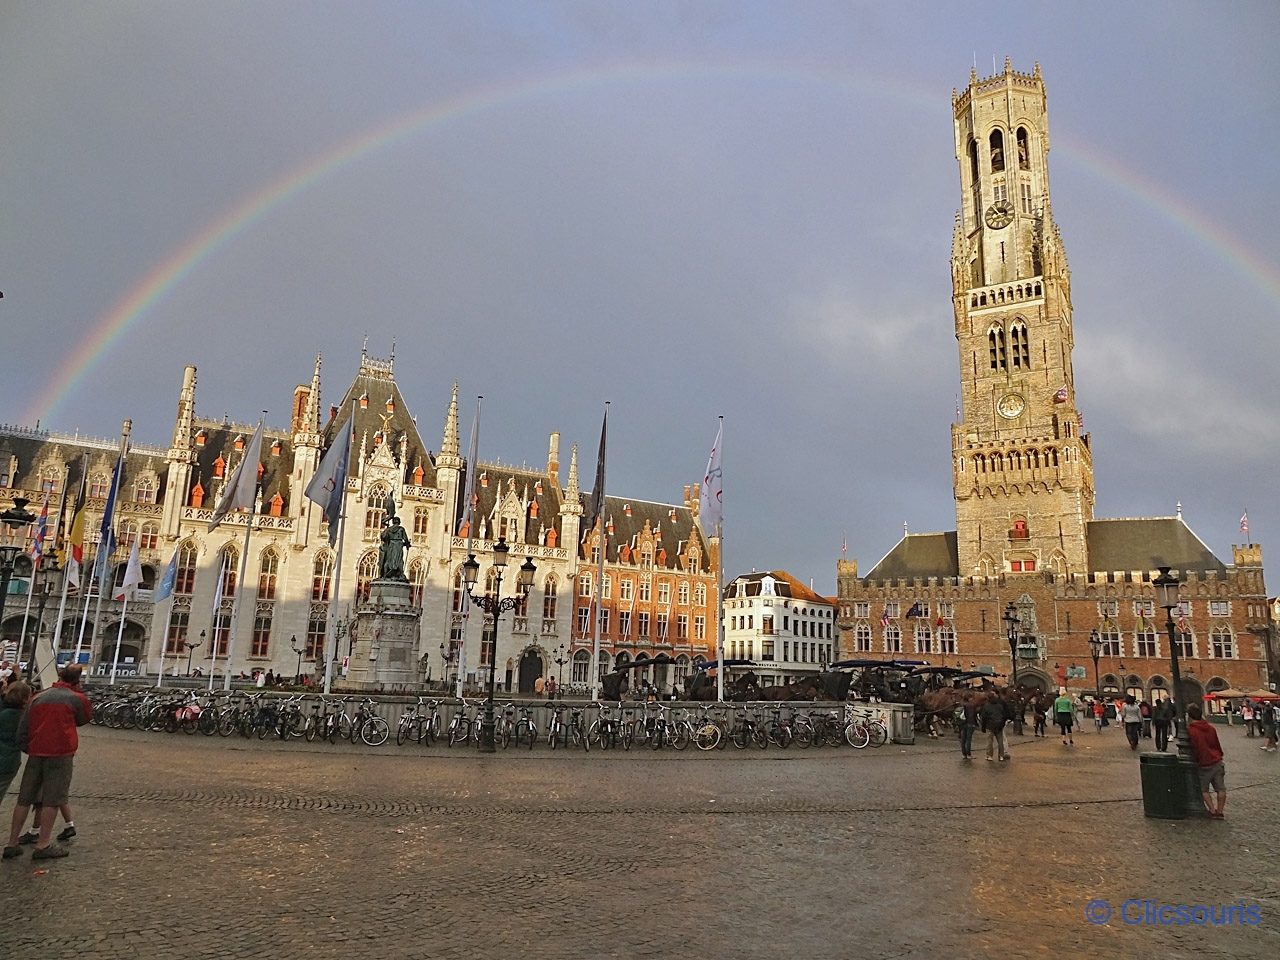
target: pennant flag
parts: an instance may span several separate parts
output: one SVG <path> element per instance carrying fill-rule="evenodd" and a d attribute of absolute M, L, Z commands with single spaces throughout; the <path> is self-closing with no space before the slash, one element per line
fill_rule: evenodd
<path fill-rule="evenodd" d="M 842 537 L 842 555 L 847 557 L 847 536 Z"/>
<path fill-rule="evenodd" d="M 1249 532 L 1249 524 L 1247 510 L 1242 516 L 1240 523 L 1240 531 L 1247 536 Z"/>
<path fill-rule="evenodd" d="M 137 587 L 142 583 L 142 573 L 139 558 L 139 542 L 136 537 L 132 544 L 122 584 L 118 591 L 114 595 L 114 600 L 123 600 L 132 596 Z"/>
<path fill-rule="evenodd" d="M 321 461 L 317 472 L 306 488 L 305 495 L 311 500 L 321 506 L 329 525 L 328 530 L 330 546 L 336 545 L 343 499 L 348 475 L 351 441 L 354 424 L 354 406 L 352 416 L 339 437 L 336 437 Z"/>
<path fill-rule="evenodd" d="M 257 429 L 245 450 L 245 454 L 230 478 L 214 510 L 208 529 L 210 532 L 217 527 L 228 513 L 238 508 L 243 508 L 253 511 L 264 428 L 264 421 L 260 421 Z"/>
<path fill-rule="evenodd" d="M 886 626 L 890 623 L 890 618 L 887 606 L 886 606 L 882 615 L 880 622 L 881 626 Z"/>
<path fill-rule="evenodd" d="M 701 485 L 700 506 L 700 514 L 704 521 L 703 530 L 709 530 L 722 523 L 722 480 L 721 451 L 723 425 L 721 424 L 709 459 L 705 477 Z"/>
<path fill-rule="evenodd" d="M 117 460 L 107 498 L 101 523 L 97 553 L 95 557 L 94 576 L 103 577 L 107 571 L 110 554 L 115 551 L 114 520 L 114 512 L 117 494 L 122 478 L 124 454 L 122 450 Z"/>
<path fill-rule="evenodd" d="M 67 545 L 64 549 L 63 563 L 66 570 L 69 586 L 79 589 L 84 559 L 84 546 L 86 519 L 86 507 L 85 484 L 82 480 L 81 486 L 74 509 L 72 521 L 67 536 Z"/>
<path fill-rule="evenodd" d="M 918 618 L 923 616 L 923 612 L 918 601 L 913 603 L 906 615 L 907 618 Z"/>
<path fill-rule="evenodd" d="M 587 507 L 586 515 L 584 519 L 584 530 L 591 531 L 603 510 L 605 492 L 606 455 L 607 435 L 608 405 L 606 404 L 597 461 L 595 480 Z"/>
<path fill-rule="evenodd" d="M 47 523 L 49 499 L 47 495 L 38 518 L 35 537 L 31 555 L 34 572 L 39 570 L 40 564 L 44 549 L 44 545 L 47 534 Z"/>
<path fill-rule="evenodd" d="M 154 602 L 158 603 L 172 595 L 174 591 L 176 583 L 179 547 L 175 547 L 174 553 L 169 563 L 166 567 L 153 597 Z"/>

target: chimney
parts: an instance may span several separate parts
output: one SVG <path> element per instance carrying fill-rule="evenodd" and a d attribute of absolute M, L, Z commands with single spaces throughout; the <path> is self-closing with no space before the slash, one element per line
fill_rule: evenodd
<path fill-rule="evenodd" d="M 295 434 L 306 431 L 305 420 L 305 412 L 307 408 L 311 393 L 309 385 L 296 385 L 292 404 L 291 427 L 291 433 Z"/>
<path fill-rule="evenodd" d="M 691 507 L 691 489 L 689 485 L 684 485 L 684 505 L 687 509 Z"/>

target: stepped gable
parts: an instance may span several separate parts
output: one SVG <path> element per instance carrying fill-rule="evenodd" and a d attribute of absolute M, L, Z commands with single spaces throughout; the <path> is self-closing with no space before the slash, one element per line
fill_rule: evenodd
<path fill-rule="evenodd" d="M 941 533 L 907 534 L 860 580 L 867 581 L 883 581 L 940 578 L 953 578 L 959 576 L 959 563 L 957 537 L 955 530 Z"/>
<path fill-rule="evenodd" d="M 654 567 L 674 570 L 681 569 L 680 558 L 692 538 L 699 546 L 699 569 L 689 573 L 710 571 L 708 546 L 691 508 L 682 505 L 666 504 L 606 495 L 602 513 L 604 522 L 612 525 L 612 535 L 608 537 L 607 562 L 640 564 L 639 547 L 647 527 L 652 532 L 661 531 L 661 541 L 655 540 Z M 660 551 L 665 551 L 665 561 L 659 563 Z"/>
<path fill-rule="evenodd" d="M 1181 517 L 1092 520 L 1087 526 L 1089 568 L 1091 572 L 1152 571 L 1163 565 L 1181 573 L 1188 572 L 1225 574 L 1227 568 L 1186 524 Z"/>
<path fill-rule="evenodd" d="M 561 510 L 563 502 L 562 491 L 546 471 L 508 465 L 479 462 L 475 466 L 477 477 L 475 485 L 477 527 L 470 532 L 478 539 L 482 530 L 487 530 L 489 535 L 486 539 L 496 540 L 497 525 L 495 520 L 499 504 L 512 494 L 521 503 L 525 524 L 518 539 L 507 536 L 508 543 L 542 543 L 542 531 L 555 531 L 555 544 L 562 546 Z M 466 512 L 466 492 L 458 496 L 455 529 L 461 531 Z M 459 483 L 460 491 L 466 491 L 470 484 L 471 464 L 465 464 Z"/>
<path fill-rule="evenodd" d="M 210 508 L 216 505 L 226 483 L 244 456 L 244 450 L 235 449 L 236 440 L 241 438 L 246 449 L 256 429 L 256 425 L 214 421 L 195 417 L 192 422 L 195 468 L 192 478 L 192 487 L 198 480 L 204 491 L 202 507 Z M 292 492 L 291 476 L 294 453 L 291 433 L 268 426 L 264 428 L 260 462 L 263 467 L 260 492 L 261 513 L 269 513 L 271 500 L 278 493 L 283 501 L 282 512 L 287 514 Z M 223 462 L 221 477 L 217 476 L 217 462 L 221 458 Z"/>
<path fill-rule="evenodd" d="M 392 455 L 399 462 L 404 483 L 414 483 L 414 469 L 420 465 L 423 471 L 421 486 L 432 487 L 436 486 L 436 463 L 428 447 L 423 442 L 414 419 L 398 387 L 393 375 L 394 353 L 388 361 L 370 357 L 363 350 L 358 373 L 338 404 L 336 417 L 330 418 L 328 411 L 322 413 L 324 446 L 326 450 L 350 419 L 353 402 L 355 407 L 355 428 L 348 477 L 360 476 L 360 454 L 363 449 L 366 457 L 372 456 L 377 446 L 376 440 L 380 434 L 385 442 L 389 442 Z M 404 457 L 401 461 L 402 440 L 404 444 Z"/>

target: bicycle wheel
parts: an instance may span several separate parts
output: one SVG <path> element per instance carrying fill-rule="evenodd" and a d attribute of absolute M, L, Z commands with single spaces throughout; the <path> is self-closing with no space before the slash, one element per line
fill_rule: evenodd
<path fill-rule="evenodd" d="M 784 749 L 790 746 L 794 739 L 794 735 L 791 727 L 783 724 L 776 724 L 770 731 L 770 740 L 777 746 Z"/>
<path fill-rule="evenodd" d="M 731 731 L 730 739 L 734 746 L 739 749 L 745 749 L 750 742 L 751 738 L 751 729 L 745 724 L 740 724 Z"/>
<path fill-rule="evenodd" d="M 604 748 L 604 742 L 601 731 L 599 719 L 593 721 L 588 730 L 588 740 L 595 742 L 599 747 Z"/>
<path fill-rule="evenodd" d="M 188 713 L 178 723 L 185 734 L 192 735 L 196 733 L 199 726 L 200 715 L 193 716 Z"/>
<path fill-rule="evenodd" d="M 406 741 L 410 738 L 410 732 L 413 722 L 412 718 L 408 716 L 403 716 L 398 725 L 396 737 L 397 746 L 403 746 Z"/>
<path fill-rule="evenodd" d="M 721 743 L 721 730 L 717 724 L 709 722 L 699 726 L 694 735 L 694 741 L 700 750 L 708 751 L 716 748 Z"/>
<path fill-rule="evenodd" d="M 888 740 L 888 731 L 887 726 L 884 722 L 877 719 L 868 724 L 868 728 L 870 735 L 870 743 L 872 747 L 879 747 L 884 745 Z"/>
<path fill-rule="evenodd" d="M 553 750 L 557 749 L 559 737 L 559 731 L 556 724 L 552 724 L 547 733 L 549 747 Z"/>
<path fill-rule="evenodd" d="M 315 740 L 320 724 L 319 718 L 314 714 L 307 717 L 304 729 L 304 735 L 307 742 L 312 742 Z"/>
<path fill-rule="evenodd" d="M 870 743 L 870 735 L 865 724 L 859 721 L 852 721 L 845 727 L 844 736 L 848 744 L 856 749 L 863 749 Z"/>
<path fill-rule="evenodd" d="M 690 742 L 692 738 L 691 728 L 687 722 L 680 722 L 675 725 L 671 732 L 670 741 L 670 745 L 678 751 L 684 750 Z"/>
<path fill-rule="evenodd" d="M 752 740 L 755 745 L 761 749 L 766 749 L 770 741 L 767 731 L 763 725 L 756 725 L 752 731 Z"/>
<path fill-rule="evenodd" d="M 236 731 L 238 727 L 238 719 L 234 712 L 228 708 L 223 710 L 218 717 L 217 731 L 220 736 L 227 737 Z"/>
<path fill-rule="evenodd" d="M 362 726 L 360 737 L 367 746 L 379 746 L 386 743 L 389 737 L 389 723 L 381 717 L 376 715 L 368 718 Z"/>
<path fill-rule="evenodd" d="M 201 733 L 207 736 L 211 736 L 218 732 L 219 719 L 216 711 L 211 708 L 206 708 L 200 715 L 198 722 L 198 728 Z"/>
<path fill-rule="evenodd" d="M 469 719 L 462 717 L 455 717 L 455 721 L 451 724 L 450 733 L 450 745 L 457 743 L 465 743 L 469 738 L 471 734 L 471 725 Z"/>
<path fill-rule="evenodd" d="M 798 747 L 807 748 L 812 745 L 814 737 L 812 727 L 806 722 L 798 722 L 794 725 L 793 734 L 793 741 Z"/>

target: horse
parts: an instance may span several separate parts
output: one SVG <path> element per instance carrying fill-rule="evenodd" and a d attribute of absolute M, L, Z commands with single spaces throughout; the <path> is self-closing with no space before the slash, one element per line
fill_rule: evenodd
<path fill-rule="evenodd" d="M 689 700 L 697 702 L 708 702 L 717 700 L 717 682 L 705 671 L 698 671 L 686 685 L 686 696 Z M 749 699 L 758 689 L 758 679 L 753 672 L 749 672 L 735 679 L 726 680 L 725 693 L 726 700 L 741 701 Z"/>
<path fill-rule="evenodd" d="M 813 676 L 801 680 L 795 683 L 765 686 L 759 689 L 757 696 L 762 701 L 815 700 L 824 695 L 823 683 L 819 677 Z"/>

